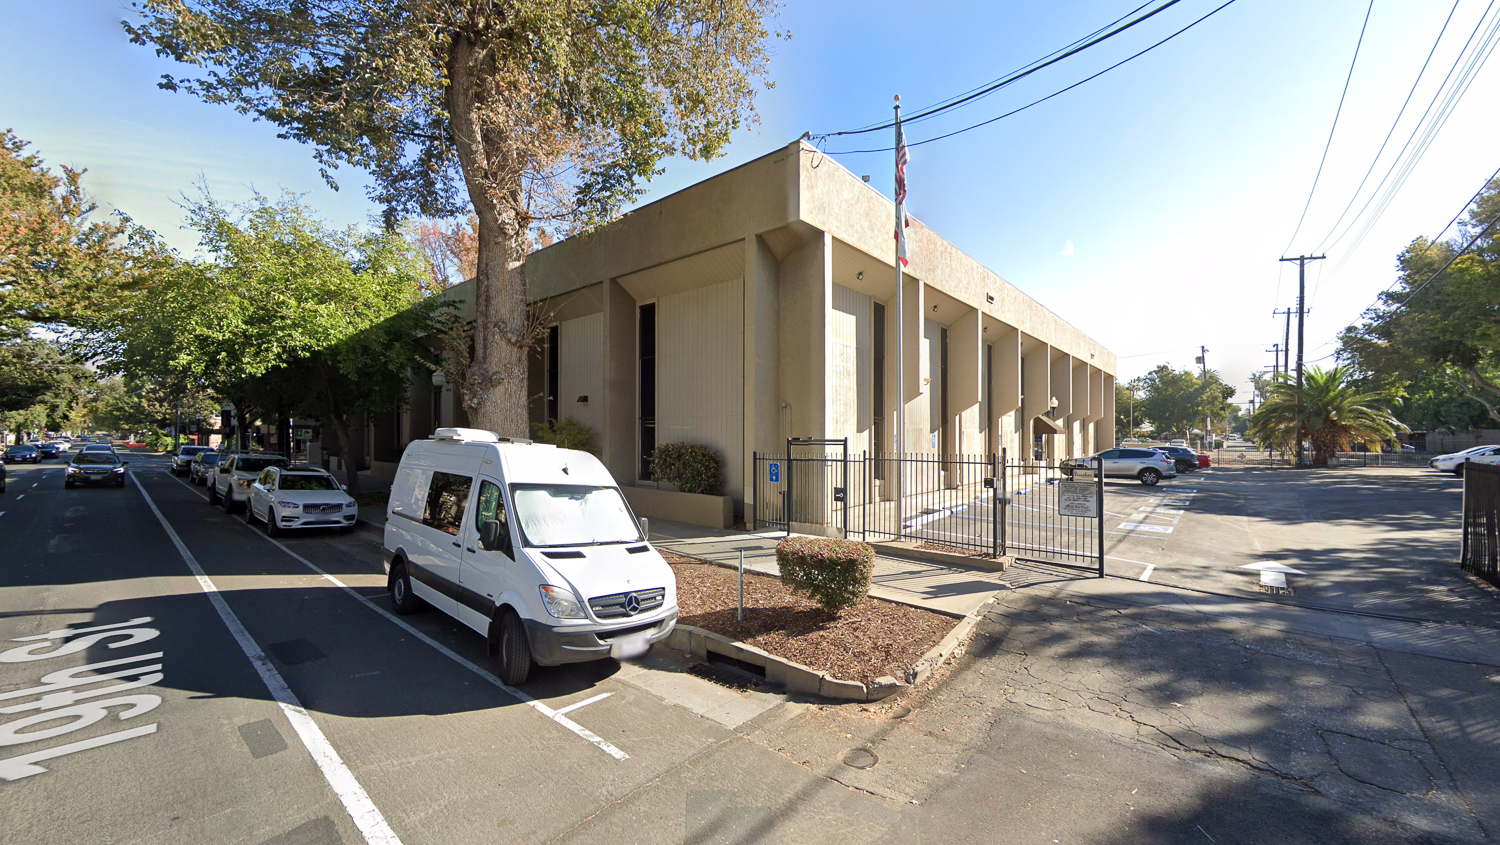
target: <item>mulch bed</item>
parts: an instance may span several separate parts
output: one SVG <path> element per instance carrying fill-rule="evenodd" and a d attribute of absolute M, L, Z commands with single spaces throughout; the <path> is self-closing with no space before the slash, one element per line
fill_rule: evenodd
<path fill-rule="evenodd" d="M 946 636 L 960 620 L 950 617 L 873 598 L 837 614 L 827 612 L 817 603 L 789 589 L 776 577 L 745 573 L 745 620 L 737 621 L 738 574 L 734 570 L 662 552 L 676 574 L 679 622 L 746 642 L 774 655 L 826 672 L 837 678 L 871 684 L 877 677 L 892 676 L 904 682 L 907 670 Z"/>
<path fill-rule="evenodd" d="M 924 543 L 917 546 L 918 549 L 945 553 L 967 557 L 989 559 L 993 560 L 996 556 L 972 549 L 952 546 L 936 543 Z"/>

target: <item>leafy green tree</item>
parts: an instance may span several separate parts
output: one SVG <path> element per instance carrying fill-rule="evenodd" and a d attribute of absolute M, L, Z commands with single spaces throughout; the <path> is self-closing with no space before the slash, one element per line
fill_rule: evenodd
<path fill-rule="evenodd" d="M 1171 433 L 1186 433 L 1196 427 L 1201 427 L 1207 419 L 1222 421 L 1228 418 L 1233 407 L 1230 401 L 1237 390 L 1223 381 L 1216 372 L 1210 371 L 1206 380 L 1190 370 L 1175 370 L 1163 363 L 1141 378 L 1136 400 L 1137 422 L 1142 417 L 1149 420 L 1159 436 Z"/>
<path fill-rule="evenodd" d="M 154 238 L 121 214 L 107 223 L 92 219 L 97 207 L 82 186 L 84 171 L 63 167 L 60 176 L 48 171 L 37 154 L 26 151 L 29 145 L 7 129 L 0 132 L 0 338 L 16 339 L 25 336 L 28 327 L 40 323 L 72 323 L 72 318 L 97 304 L 98 300 L 144 282 L 143 267 L 154 255 Z"/>
<path fill-rule="evenodd" d="M 1340 358 L 1377 383 L 1395 386 L 1409 392 L 1413 422 L 1455 425 L 1472 420 L 1473 403 L 1483 407 L 1489 419 L 1500 423 L 1500 312 L 1495 306 L 1500 299 L 1500 179 L 1496 179 L 1477 197 L 1454 240 L 1432 243 L 1423 238 L 1415 239 L 1399 257 L 1400 278 L 1363 317 L 1363 322 L 1341 333 Z"/>
<path fill-rule="evenodd" d="M 1326 466 L 1333 453 L 1358 442 L 1377 449 L 1381 442 L 1394 440 L 1404 427 L 1389 410 L 1400 395 L 1390 388 L 1369 388 L 1360 384 L 1354 371 L 1350 367 L 1336 366 L 1328 370 L 1312 367 L 1304 372 L 1304 384 L 1300 390 L 1290 378 L 1280 377 L 1269 389 L 1268 395 L 1251 420 L 1250 431 L 1257 441 L 1293 449 L 1299 435 L 1312 443 L 1314 466 Z"/>
<path fill-rule="evenodd" d="M 204 71 L 194 79 L 163 78 L 162 88 L 185 91 L 277 124 L 285 137 L 314 145 L 326 179 L 340 163 L 367 169 L 375 179 L 371 197 L 383 205 L 388 229 L 412 213 L 438 218 L 475 211 L 478 221 L 474 353 L 463 388 L 463 402 L 475 425 L 511 436 L 526 435 L 526 350 L 535 340 L 536 321 L 528 317 L 524 264 L 530 245 L 550 230 L 565 233 L 611 219 L 672 154 L 705 160 L 717 156 L 734 131 L 754 118 L 753 99 L 768 64 L 764 18 L 777 8 L 776 0 L 658 0 L 650 3 L 595 0 L 482 0 L 460 3 L 426 0 L 287 2 L 283 0 L 145 0 L 133 6 L 139 17 L 125 25 L 133 41 Z"/>

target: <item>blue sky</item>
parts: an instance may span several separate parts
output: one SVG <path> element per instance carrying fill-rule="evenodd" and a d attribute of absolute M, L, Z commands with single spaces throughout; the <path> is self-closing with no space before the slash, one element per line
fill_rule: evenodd
<path fill-rule="evenodd" d="M 1187 33 L 1093 82 L 994 125 L 912 150 L 909 209 L 927 225 L 1121 356 L 1120 377 L 1131 378 L 1162 362 L 1190 367 L 1200 345 L 1209 347 L 1209 365 L 1242 386 L 1251 371 L 1268 365 L 1283 323 L 1270 312 L 1295 305 L 1296 272 L 1275 259 L 1318 248 L 1364 174 L 1453 5 L 1449 0 L 1376 0 L 1328 159 L 1301 233 L 1284 253 L 1308 195 L 1367 8 L 1367 0 L 1239 0 Z M 106 206 L 120 208 L 190 250 L 176 201 L 202 180 L 221 200 L 291 188 L 337 223 L 362 223 L 373 213 L 359 172 L 341 171 L 338 193 L 323 184 L 307 147 L 277 139 L 274 127 L 154 86 L 161 74 L 185 72 L 126 40 L 119 25 L 129 6 L 112 0 L 47 3 L 0 0 L 0 122 L 31 142 L 49 163 L 89 168 L 86 184 Z M 784 145 L 804 132 L 827 133 L 887 119 L 896 92 L 909 111 L 971 89 L 1082 37 L 1141 4 L 1130 0 L 1059 2 L 824 2 L 788 4 L 777 22 L 793 36 L 775 44 L 771 72 L 777 86 L 759 97 L 760 125 L 738 134 L 724 156 L 712 162 L 668 161 L 644 202 Z M 1392 282 L 1395 256 L 1414 236 L 1435 234 L 1498 165 L 1500 67 L 1485 65 L 1359 248 L 1349 252 L 1352 234 L 1309 269 L 1308 360 L 1332 353 L 1334 335 Z M 1151 21 L 980 102 L 908 129 L 911 142 L 984 120 L 1077 81 L 1160 39 L 1218 6 L 1223 0 L 1185 0 Z M 1486 9 L 1488 0 L 1459 0 L 1452 21 L 1373 178 L 1380 178 Z M 890 193 L 891 153 L 833 157 Z M 828 141 L 829 152 L 890 145 L 889 132 Z"/>

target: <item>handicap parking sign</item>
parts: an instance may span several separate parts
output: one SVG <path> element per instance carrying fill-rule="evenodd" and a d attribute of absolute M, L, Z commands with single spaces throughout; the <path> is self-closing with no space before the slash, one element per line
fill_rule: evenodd
<path fill-rule="evenodd" d="M 769 465 L 769 480 L 774 483 L 779 482 L 780 468 L 779 463 L 775 462 L 771 462 Z"/>

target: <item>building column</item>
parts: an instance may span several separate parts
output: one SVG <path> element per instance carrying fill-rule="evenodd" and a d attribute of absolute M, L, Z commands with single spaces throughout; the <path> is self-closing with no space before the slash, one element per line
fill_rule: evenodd
<path fill-rule="evenodd" d="M 599 437 L 603 463 L 621 486 L 635 486 L 638 474 L 636 456 L 637 364 L 637 317 L 635 300 L 616 280 L 604 281 L 602 296 L 603 310 L 601 353 L 604 357 L 601 369 L 605 375 L 602 393 L 602 416 Z"/>
<path fill-rule="evenodd" d="M 831 300 L 832 273 L 831 264 L 832 250 L 831 235 L 821 232 L 782 260 L 779 270 L 780 291 L 777 378 L 780 390 L 778 441 L 790 437 L 824 437 L 826 429 L 826 401 L 827 324 Z"/>
<path fill-rule="evenodd" d="M 989 322 L 987 337 L 993 346 L 994 408 L 989 410 L 990 424 L 997 427 L 999 436 L 993 439 L 996 450 L 1004 450 L 1010 459 L 1020 459 L 1025 454 L 1016 435 L 1017 416 L 1021 413 L 1020 331 L 1014 328 L 997 322 Z"/>
<path fill-rule="evenodd" d="M 1088 424 L 1092 418 L 1093 408 L 1091 402 L 1091 396 L 1089 376 L 1089 365 L 1085 362 L 1073 357 L 1072 380 L 1072 395 L 1070 436 L 1073 440 L 1069 447 L 1070 457 L 1077 458 L 1090 455 L 1088 439 Z"/>
<path fill-rule="evenodd" d="M 986 451 L 982 434 L 985 428 L 980 412 L 983 384 L 981 314 L 976 310 L 970 310 L 955 320 L 948 330 L 948 409 L 955 437 L 952 447 L 955 454 L 980 454 Z"/>
<path fill-rule="evenodd" d="M 1022 399 L 1022 456 L 1027 460 L 1033 460 L 1034 436 L 1034 418 L 1047 415 L 1051 393 L 1051 377 L 1052 369 L 1050 364 L 1051 348 L 1049 344 L 1037 340 L 1034 347 L 1024 353 L 1024 393 Z M 1044 452 L 1042 459 L 1047 458 Z"/>
<path fill-rule="evenodd" d="M 912 453 L 927 447 L 929 427 L 929 412 L 926 394 L 931 386 L 923 383 L 931 369 L 924 334 L 924 284 L 918 279 L 903 277 L 903 303 L 900 328 L 902 348 L 900 362 L 904 394 L 900 399 L 904 404 L 905 429 L 901 434 L 901 452 Z M 887 351 L 894 356 L 895 349 Z"/>
<path fill-rule="evenodd" d="M 1103 448 L 1111 448 L 1115 442 L 1116 436 L 1115 424 L 1116 420 L 1116 406 L 1115 375 L 1103 373 L 1101 389 L 1103 399 L 1101 416 L 1098 424 L 1097 435 Z"/>
<path fill-rule="evenodd" d="M 1054 348 L 1050 351 L 1054 357 L 1051 363 L 1051 390 L 1048 402 L 1055 398 L 1058 404 L 1052 416 L 1053 420 L 1063 427 L 1063 433 L 1053 438 L 1052 460 L 1056 462 L 1073 456 L 1071 451 L 1073 443 L 1072 422 L 1073 395 L 1072 384 L 1072 360 L 1071 356 Z"/>
<path fill-rule="evenodd" d="M 745 468 L 743 490 L 747 526 L 754 507 L 754 452 L 781 452 L 784 448 L 784 438 L 779 431 L 779 398 L 781 394 L 778 382 L 779 340 L 779 262 L 760 236 L 752 236 L 745 239 L 743 299 L 743 375 L 744 389 L 742 459 Z"/>

